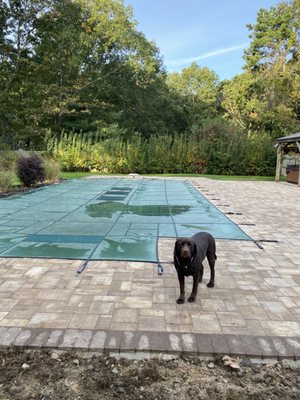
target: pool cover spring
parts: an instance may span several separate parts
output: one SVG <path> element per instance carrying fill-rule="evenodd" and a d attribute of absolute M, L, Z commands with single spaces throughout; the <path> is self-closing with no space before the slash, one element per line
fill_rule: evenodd
<path fill-rule="evenodd" d="M 55 185 L 47 186 L 22 194 L 0 199 L 0 257 L 31 257 L 103 260 L 125 260 L 157 262 L 157 241 L 159 237 L 169 237 L 190 236 L 199 231 L 209 231 L 216 239 L 251 240 L 242 230 L 208 201 L 188 181 L 151 179 L 104 178 L 100 179 L 72 180 Z"/>

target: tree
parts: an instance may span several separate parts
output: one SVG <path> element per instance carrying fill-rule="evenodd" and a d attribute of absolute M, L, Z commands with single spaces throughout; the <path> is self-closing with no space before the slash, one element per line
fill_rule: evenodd
<path fill-rule="evenodd" d="M 188 123 L 190 127 L 215 116 L 218 96 L 218 87 L 219 79 L 215 72 L 206 67 L 200 67 L 194 62 L 190 67 L 183 69 L 182 73 L 170 73 L 167 79 L 167 83 L 170 89 L 178 93 L 181 99 L 181 107 L 185 110 L 188 119 Z"/>
<path fill-rule="evenodd" d="M 155 83 L 161 73 L 161 62 L 157 47 L 147 41 L 143 34 L 136 31 L 130 7 L 124 7 L 123 1 L 115 0 L 80 1 L 80 0 L 71 7 L 68 1 L 62 2 L 40 20 L 38 33 L 41 39 L 36 51 L 36 58 L 39 64 L 37 76 L 41 77 L 40 85 L 44 85 L 46 95 L 45 102 L 45 111 L 43 120 L 46 124 L 51 126 L 53 131 L 58 133 L 62 129 L 79 129 L 90 132 L 103 128 L 110 124 L 119 124 L 122 129 L 126 128 L 135 130 L 138 126 L 136 115 L 137 111 L 134 106 L 142 95 L 145 100 L 143 105 L 146 109 L 148 97 L 144 95 Z"/>
<path fill-rule="evenodd" d="M 247 132 L 248 136 L 257 133 L 267 132 L 272 137 L 276 137 L 293 132 L 299 128 L 299 92 L 297 89 L 299 86 L 299 76 L 296 80 L 296 72 L 289 65 L 284 74 L 276 63 L 272 68 L 267 71 L 255 72 L 248 71 L 235 77 L 229 81 L 223 83 L 223 98 L 222 105 L 225 111 L 224 116 L 228 119 L 232 120 L 235 124 Z"/>
<path fill-rule="evenodd" d="M 4 22 L 0 29 L 0 55 L 1 59 L 0 74 L 0 135 L 11 147 L 21 141 L 21 145 L 42 146 L 46 132 L 51 131 L 54 136 L 60 134 L 61 130 L 93 132 L 105 128 L 103 132 L 113 132 L 106 127 L 118 125 L 121 133 L 137 130 L 147 137 L 165 127 L 163 115 L 161 111 L 163 99 L 159 94 L 164 85 L 164 72 L 161 59 L 157 47 L 146 39 L 144 35 L 136 29 L 136 23 L 133 19 L 131 7 L 125 7 L 122 0 L 47 0 L 43 1 L 31 0 L 0 0 L 0 20 Z"/>
<path fill-rule="evenodd" d="M 24 127 L 35 123 L 27 113 L 28 107 L 28 96 L 30 96 L 31 89 L 27 84 L 28 78 L 33 72 L 32 56 L 36 42 L 35 34 L 36 30 L 35 24 L 37 17 L 47 9 L 48 1 L 29 0 L 0 0 L 0 104 L 0 134 L 3 143 L 11 144 L 14 140 L 16 142 L 21 138 L 24 131 Z"/>
<path fill-rule="evenodd" d="M 245 72 L 224 84 L 222 104 L 225 110 L 225 116 L 233 120 L 236 124 L 247 130 L 248 134 L 266 132 L 272 137 L 281 136 L 285 133 L 289 133 L 299 128 L 299 107 L 300 95 L 297 89 L 299 84 L 299 56 L 300 34 L 299 30 L 300 0 L 295 0 L 289 3 L 279 3 L 276 7 L 272 7 L 268 10 L 262 9 L 258 12 L 257 20 L 254 25 L 249 25 L 251 42 L 249 48 L 245 53 Z"/>
<path fill-rule="evenodd" d="M 225 111 L 225 117 L 232 120 L 238 126 L 250 134 L 253 121 L 257 115 L 258 108 L 261 106 L 258 97 L 258 88 L 255 84 L 255 78 L 250 72 L 246 72 L 235 77 L 234 78 L 223 83 L 223 100 L 222 105 Z"/>
<path fill-rule="evenodd" d="M 300 0 L 293 0 L 293 1 L 280 3 L 276 6 L 272 6 L 270 10 L 260 9 L 258 13 L 256 23 L 253 25 L 249 24 L 248 27 L 251 33 L 250 36 L 251 41 L 249 49 L 245 51 L 246 69 L 255 70 L 270 67 L 276 63 L 280 63 L 282 66 L 299 58 L 300 38 Z"/>

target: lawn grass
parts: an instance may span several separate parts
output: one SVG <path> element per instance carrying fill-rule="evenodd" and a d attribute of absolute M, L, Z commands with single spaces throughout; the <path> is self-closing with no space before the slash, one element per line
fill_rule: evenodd
<path fill-rule="evenodd" d="M 255 181 L 275 181 L 275 177 L 273 176 L 238 176 L 232 175 L 234 176 L 216 175 L 206 175 L 207 178 L 222 180 L 236 180 Z M 284 181 L 286 180 L 286 177 L 281 177 L 281 180 Z"/>
<path fill-rule="evenodd" d="M 59 177 L 61 179 L 75 179 L 84 177 L 89 176 L 99 175 L 99 173 L 83 172 L 60 172 Z"/>
<path fill-rule="evenodd" d="M 160 177 L 204 177 L 212 179 L 221 180 L 236 180 L 257 181 L 274 181 L 276 177 L 272 176 L 247 176 L 225 175 L 220 175 L 198 174 L 146 174 L 143 176 Z M 103 175 L 102 174 L 86 172 L 60 172 L 60 179 L 74 179 L 89 176 Z M 281 177 L 282 182 L 287 179 L 285 177 Z M 111 176 L 115 176 L 112 173 Z M 128 176 L 125 173 L 124 176 Z M 110 176 L 109 174 L 104 176 Z M 120 173 L 116 175 L 121 175 Z"/>
<path fill-rule="evenodd" d="M 155 176 L 176 177 L 201 177 L 219 180 L 245 180 L 264 181 L 274 181 L 276 177 L 272 176 L 246 176 L 226 175 L 222 175 L 202 174 L 164 174 L 160 175 L 148 175 L 151 176 Z"/>

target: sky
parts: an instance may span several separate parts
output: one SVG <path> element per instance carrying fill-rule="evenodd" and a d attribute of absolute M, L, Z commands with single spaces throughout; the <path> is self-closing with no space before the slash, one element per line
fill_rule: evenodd
<path fill-rule="evenodd" d="M 159 49 L 166 68 L 168 72 L 179 72 L 195 61 L 200 67 L 205 66 L 215 71 L 221 80 L 229 79 L 242 72 L 244 50 L 248 47 L 250 42 L 247 24 L 254 24 L 260 8 L 269 9 L 279 3 L 279 0 L 125 0 L 125 4 L 133 6 L 133 14 L 138 23 L 137 29 L 143 32 L 148 40 L 155 42 Z"/>

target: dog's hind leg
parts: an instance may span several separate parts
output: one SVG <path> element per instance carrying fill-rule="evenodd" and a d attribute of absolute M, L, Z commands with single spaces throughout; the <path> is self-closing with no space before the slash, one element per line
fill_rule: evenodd
<path fill-rule="evenodd" d="M 211 253 L 208 253 L 207 255 L 207 259 L 209 264 L 210 270 L 210 280 L 207 285 L 207 287 L 214 287 L 215 275 L 215 262 L 216 258 L 215 254 Z"/>
<path fill-rule="evenodd" d="M 201 283 L 203 278 L 204 268 L 202 262 L 201 264 L 199 274 L 199 283 Z"/>

